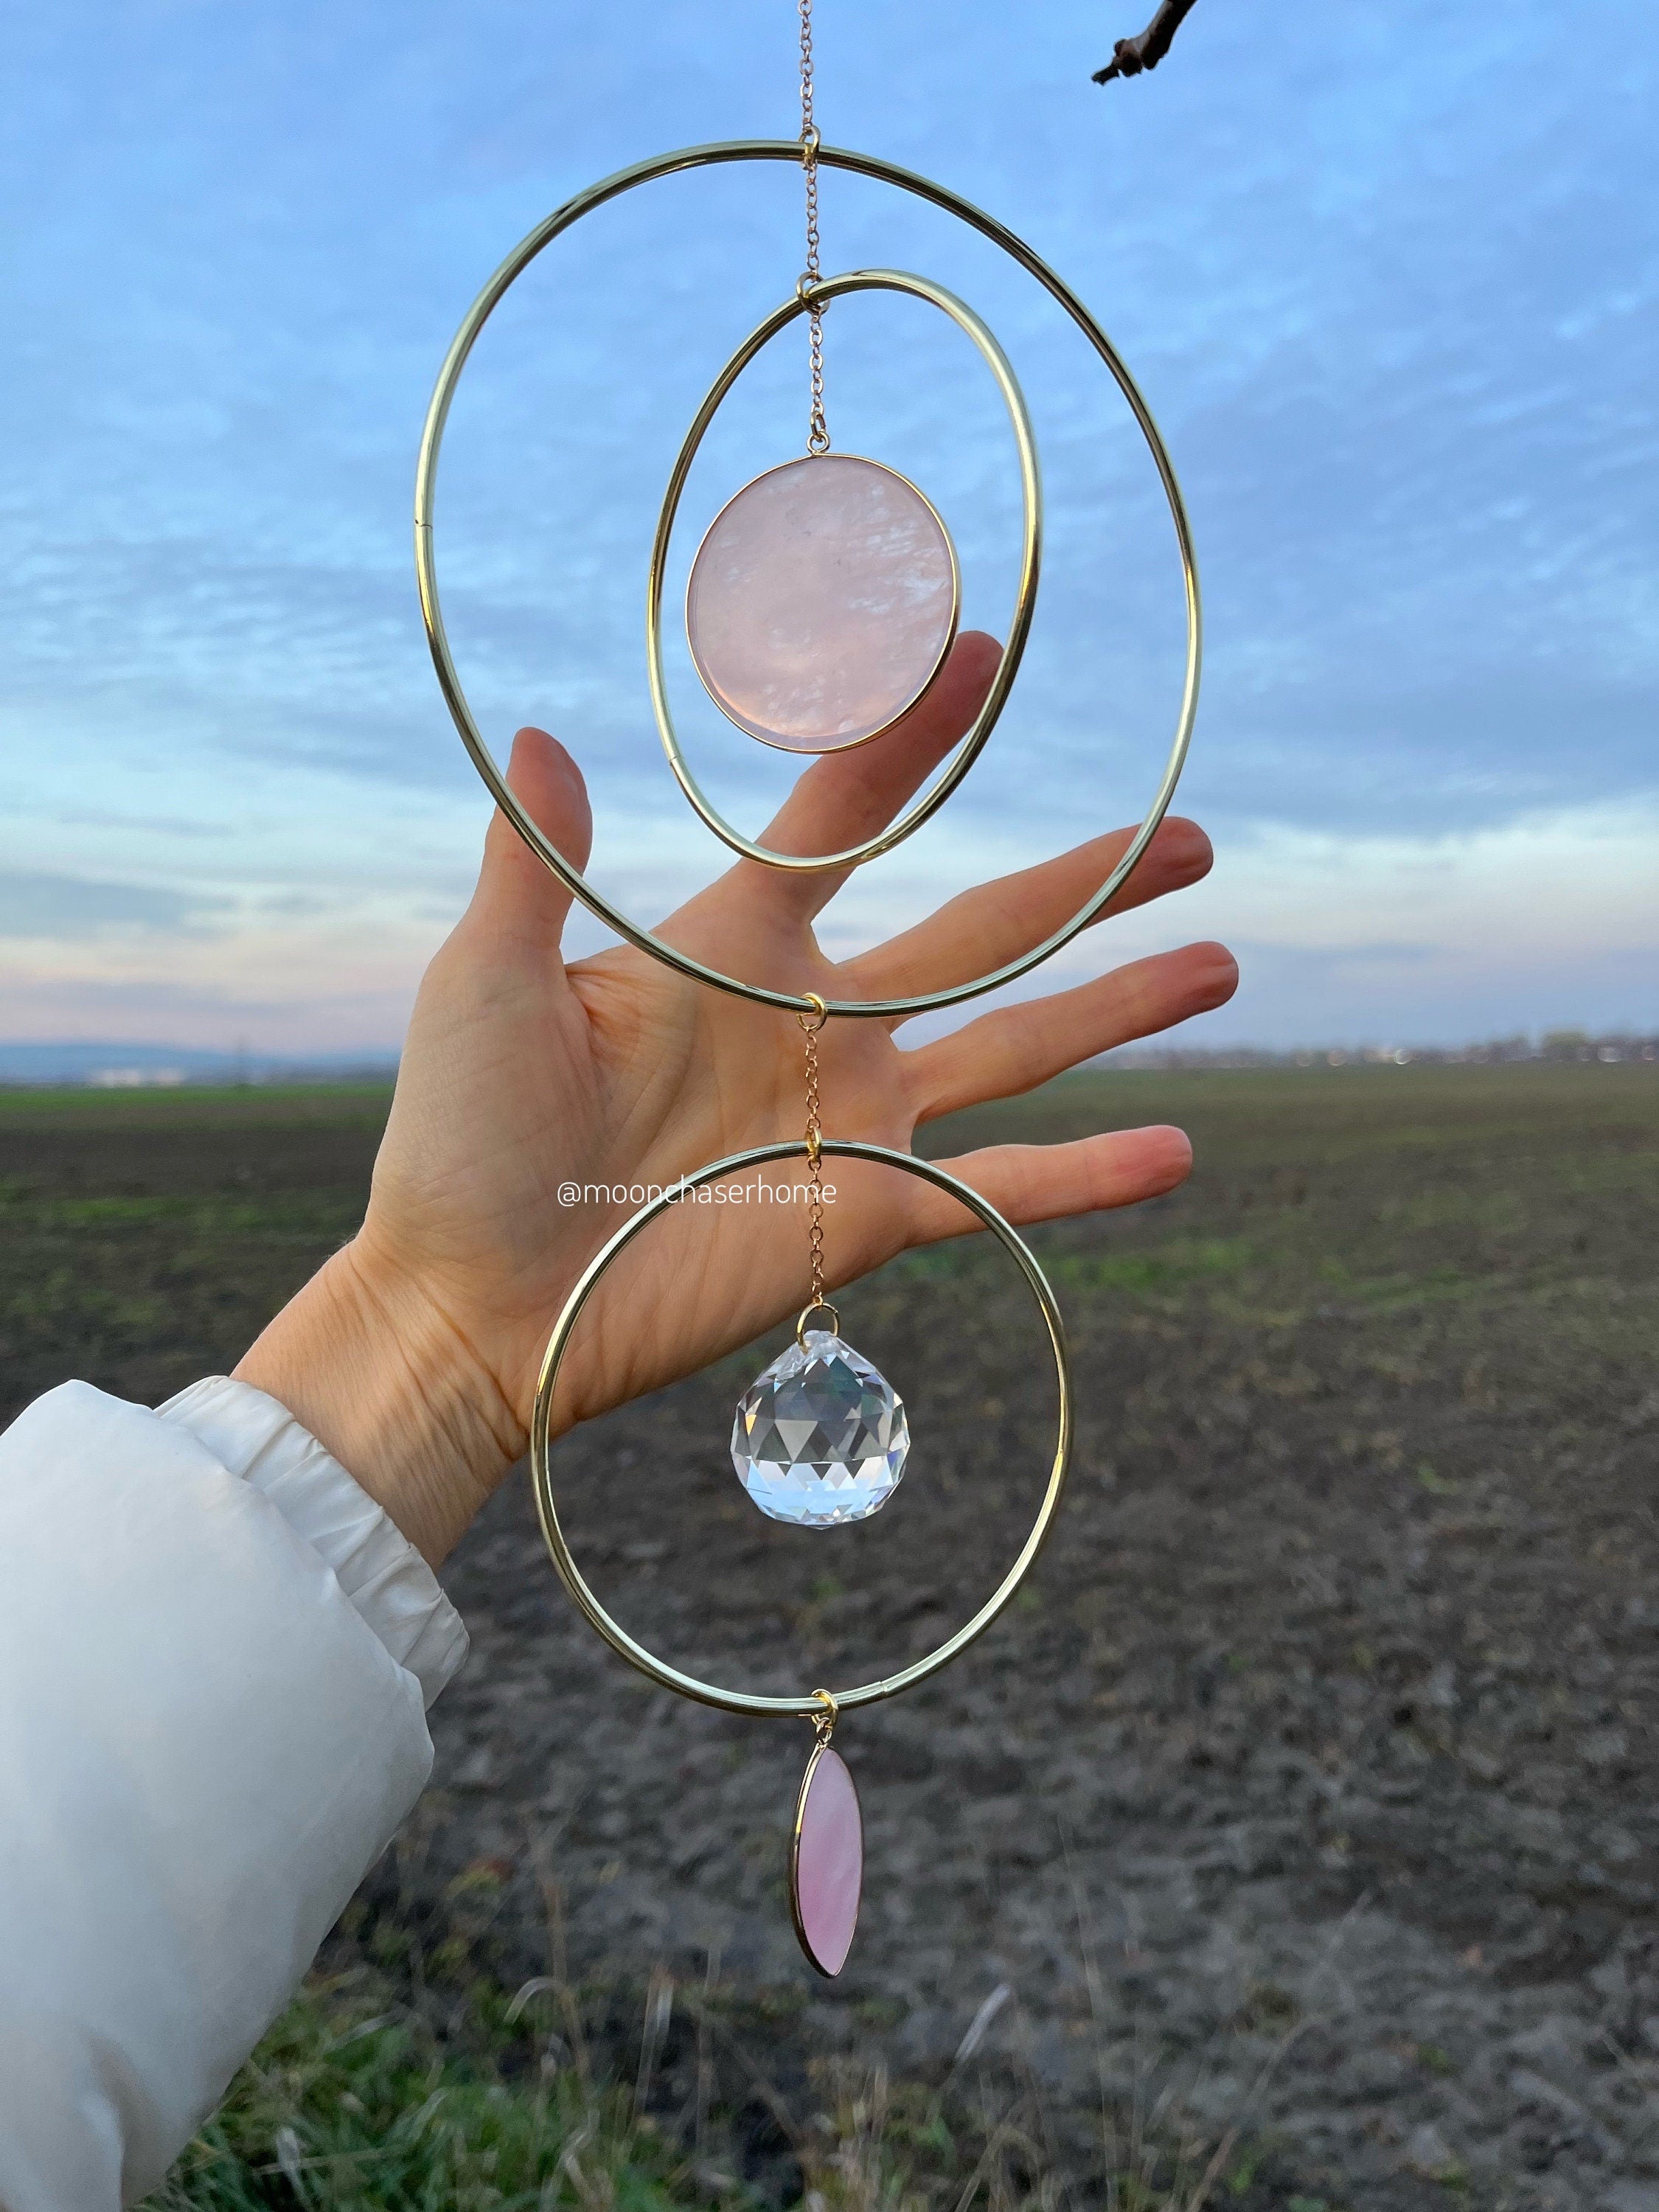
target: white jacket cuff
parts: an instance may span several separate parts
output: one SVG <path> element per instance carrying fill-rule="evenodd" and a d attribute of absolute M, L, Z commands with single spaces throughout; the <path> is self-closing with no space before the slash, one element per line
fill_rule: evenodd
<path fill-rule="evenodd" d="M 325 1936 L 425 1785 L 433 1753 L 422 1705 L 459 1663 L 465 1639 L 426 1566 L 322 1449 L 263 1394 L 223 1381 L 186 1394 L 163 1415 L 71 1382 L 36 1401 L 0 1437 L 0 2205 L 7 2212 L 113 2212 L 152 2191 L 307 1968 Z"/>
<path fill-rule="evenodd" d="M 276 1506 L 288 1523 L 331 1568 L 345 1595 L 395 1661 L 417 1678 L 428 1709 L 460 1668 L 469 1650 L 466 1631 L 428 1565 L 382 1510 L 281 1403 L 252 1386 L 225 1377 L 211 1377 L 189 1387 L 156 1409 L 161 1417 L 192 1432 L 230 1474 L 248 1482 Z"/>

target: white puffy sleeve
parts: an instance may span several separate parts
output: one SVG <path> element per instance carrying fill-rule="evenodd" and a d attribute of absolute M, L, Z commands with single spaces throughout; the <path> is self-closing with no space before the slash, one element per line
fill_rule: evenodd
<path fill-rule="evenodd" d="M 110 2212 L 152 2190 L 298 1983 L 325 1933 L 422 1790 L 433 1757 L 423 1711 L 465 1657 L 465 1633 L 428 1568 L 381 1510 L 277 1402 L 247 1385 L 216 1378 L 152 1411 L 71 1382 L 35 1401 L 0 1438 L 0 2206 L 7 2212 Z"/>

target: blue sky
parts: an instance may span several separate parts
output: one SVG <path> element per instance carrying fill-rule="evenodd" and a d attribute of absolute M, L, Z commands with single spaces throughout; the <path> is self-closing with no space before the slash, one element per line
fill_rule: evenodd
<path fill-rule="evenodd" d="M 1204 703 L 1181 805 L 1211 828 L 1221 857 L 1209 885 L 1114 932 L 1121 952 L 1216 933 L 1241 952 L 1244 988 L 1192 1042 L 1436 1042 L 1569 1023 L 1659 1024 L 1658 474 L 1655 386 L 1659 258 L 1651 148 L 1659 21 L 1636 0 L 1519 0 L 1497 12 L 1370 0 L 1284 9 L 1202 0 L 1157 76 L 1100 90 L 1088 76 L 1141 9 L 819 0 L 819 97 L 825 136 L 928 171 L 1023 231 L 1094 306 L 1138 374 L 1176 457 L 1197 535 L 1210 632 Z M 416 438 L 440 356 L 477 285 L 516 239 L 571 189 L 660 147 L 794 129 L 794 9 L 783 0 L 607 4 L 77 4 L 13 13 L 3 183 L 4 658 L 0 665 L 0 1038 L 101 1037 L 305 1052 L 394 1046 L 422 964 L 465 897 L 486 807 L 432 684 L 412 587 L 408 523 Z M 607 210 L 552 251 L 486 335 L 457 406 L 440 504 L 440 554 L 456 649 L 490 737 L 544 720 L 588 768 L 599 816 L 595 874 L 646 918 L 720 863 L 661 763 L 643 690 L 642 568 L 663 477 L 690 411 L 732 343 L 788 290 L 799 262 L 799 178 L 781 168 L 682 179 Z M 1032 400 L 1052 525 L 1037 623 L 1015 707 L 946 813 L 838 902 L 830 934 L 849 948 L 970 881 L 1135 815 L 1155 779 L 1178 696 L 1179 605 L 1170 529 L 1122 404 L 1054 310 L 982 246 L 871 185 L 825 179 L 824 262 L 919 267 L 963 292 L 1001 332 Z M 1010 599 L 1018 497 L 1010 439 L 984 372 L 949 326 L 915 303 L 857 299 L 827 325 L 831 428 L 917 477 L 963 549 L 969 617 L 997 626 Z M 739 387 L 692 480 L 682 554 L 735 483 L 799 444 L 805 366 L 787 338 Z M 677 696 L 714 795 L 757 828 L 784 772 L 694 697 L 681 661 Z"/>

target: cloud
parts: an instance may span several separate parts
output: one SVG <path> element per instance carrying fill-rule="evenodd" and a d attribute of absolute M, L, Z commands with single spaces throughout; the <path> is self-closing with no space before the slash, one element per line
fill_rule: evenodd
<path fill-rule="evenodd" d="M 1659 1004 L 1659 805 L 1565 809 L 1455 836 L 1344 835 L 1267 822 L 1220 836 L 1215 872 L 1205 884 L 1093 929 L 1005 997 L 1060 990 L 1122 962 L 1205 937 L 1220 937 L 1239 954 L 1243 979 L 1236 1001 L 1193 1025 L 1194 1042 L 1455 1043 L 1474 1035 L 1571 1024 L 1652 1026 Z M 9 960 L 0 989 L 0 1036 L 149 1037 L 222 1048 L 241 1037 L 255 1050 L 298 1052 L 396 1048 L 421 972 L 465 896 L 459 874 L 447 898 L 434 896 L 414 865 L 401 882 L 337 879 L 288 903 L 247 896 L 216 913 L 212 929 L 152 926 L 46 940 Z M 1034 853 L 963 820 L 951 825 L 884 890 L 878 870 L 861 872 L 832 909 L 822 933 L 831 950 L 847 954 L 918 916 L 966 882 L 1028 863 Z M 631 853 L 603 879 L 635 918 L 650 924 L 702 878 L 686 865 L 688 826 L 679 818 L 647 819 Z M 577 912 L 567 933 L 573 956 L 605 941 L 599 926 Z M 981 1000 L 906 1030 L 912 1040 L 975 1017 L 990 1002 Z"/>
<path fill-rule="evenodd" d="M 1595 827 L 1599 806 L 1650 821 L 1659 707 L 1659 412 L 1652 377 L 1659 292 L 1644 222 L 1659 21 L 1639 0 L 1608 0 L 1595 41 L 1552 0 L 1449 13 L 1429 0 L 1345 0 L 1296 13 L 1268 43 L 1239 10 L 1200 18 L 1155 82 L 1098 92 L 1099 11 L 1079 0 L 1019 13 L 969 0 L 949 14 L 847 0 L 820 39 L 820 98 L 831 135 L 934 172 L 1026 233 L 1104 317 L 1167 434 L 1196 529 L 1210 638 L 1205 699 L 1182 802 L 1216 830 L 1224 863 L 1188 911 L 1250 947 L 1236 1026 L 1540 1024 L 1620 996 L 1642 1010 L 1651 848 Z M 503 251 L 568 191 L 649 146 L 781 129 L 793 83 L 787 23 L 763 0 L 620 0 L 600 15 L 568 9 L 528 56 L 519 3 L 295 0 L 282 34 L 231 0 L 156 11 L 70 0 L 29 21 L 1 171 L 15 222 L 0 301 L 21 339 L 0 365 L 10 440 L 0 533 L 9 588 L 0 809 L 17 871 L 0 888 L 0 924 L 35 939 L 41 990 L 123 990 L 161 1023 L 168 988 L 194 993 L 192 1022 L 369 1023 L 381 1042 L 473 860 L 486 808 L 433 685 L 414 598 L 408 535 L 414 447 L 434 374 L 466 300 Z M 642 683 L 641 592 L 662 481 L 690 412 L 735 338 L 789 288 L 799 253 L 799 174 L 778 169 L 685 177 L 614 204 L 556 246 L 484 333 L 454 409 L 440 497 L 441 571 L 457 656 L 490 743 L 536 719 L 572 742 L 595 787 L 601 868 L 645 911 L 711 862 L 665 787 Z M 856 884 L 831 924 L 838 942 L 866 940 L 968 881 L 1135 812 L 1169 738 L 1181 644 L 1170 528 L 1145 452 L 1100 363 L 1024 275 L 936 216 L 854 179 L 825 178 L 827 257 L 921 267 L 963 291 L 1006 338 L 1036 416 L 1048 502 L 1043 589 L 1015 705 L 942 825 Z M 963 547 L 975 620 L 1004 621 L 1016 502 L 1006 430 L 980 365 L 937 317 L 878 299 L 841 303 L 829 323 L 831 427 L 896 459 L 939 498 Z M 685 520 L 800 436 L 798 332 L 747 375 L 711 434 Z M 687 696 L 687 726 L 721 804 L 751 824 L 776 795 L 775 772 Z"/>
<path fill-rule="evenodd" d="M 411 993 L 404 988 L 285 999 L 276 994 L 247 994 L 149 979 L 106 981 L 20 977 L 0 976 L 0 1036 L 37 1042 L 91 1040 L 111 1045 L 158 1044 L 220 1052 L 246 1049 L 284 1057 L 360 1052 L 369 1057 L 395 1057 L 406 1024 Z"/>
<path fill-rule="evenodd" d="M 1226 940 L 1238 952 L 1243 980 L 1233 1002 L 1194 1025 L 1193 1042 L 1455 1043 L 1487 1034 L 1581 1024 L 1592 1027 L 1653 1026 L 1659 1016 L 1659 804 L 1558 810 L 1461 835 L 1347 836 L 1271 823 L 1219 841 L 1215 871 L 1202 885 L 1108 924 L 1064 953 L 1039 988 L 1050 988 L 1111 963 L 1210 935 Z"/>
<path fill-rule="evenodd" d="M 91 879 L 67 875 L 9 869 L 0 876 L 0 939 L 74 942 L 135 931 L 175 935 L 201 933 L 206 926 L 204 911 L 218 903 L 168 887 Z"/>

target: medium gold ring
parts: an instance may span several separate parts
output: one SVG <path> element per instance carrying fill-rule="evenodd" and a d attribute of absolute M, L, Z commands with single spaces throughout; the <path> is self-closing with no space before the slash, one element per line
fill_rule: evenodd
<path fill-rule="evenodd" d="M 747 1149 L 698 1170 L 636 1211 L 595 1255 L 568 1297 L 552 1332 L 543 1362 L 531 1423 L 532 1475 L 541 1526 L 556 1571 L 582 1616 L 623 1658 L 659 1686 L 722 1711 L 747 1716 L 815 1718 L 823 1711 L 824 1691 L 770 1697 L 730 1690 L 688 1674 L 653 1655 L 611 1618 L 576 1565 L 559 1518 L 550 1462 L 551 1408 L 562 1361 L 584 1308 L 609 1266 L 641 1231 L 687 1192 L 750 1168 L 803 1157 L 806 1147 L 797 1139 Z M 1063 1322 L 1053 1292 L 1032 1252 L 1003 1217 L 978 1192 L 933 1163 L 880 1146 L 848 1139 L 823 1140 L 823 1155 L 872 1162 L 913 1175 L 953 1196 L 995 1235 L 1018 1266 L 1043 1322 L 1059 1389 L 1055 1445 L 1045 1489 L 1031 1530 L 1000 1583 L 968 1622 L 934 1650 L 890 1676 L 833 1692 L 832 1705 L 840 1711 L 885 1700 L 938 1673 L 988 1629 L 1012 1599 L 1036 1559 L 1058 1510 L 1068 1472 L 1073 1431 L 1073 1393 Z"/>

